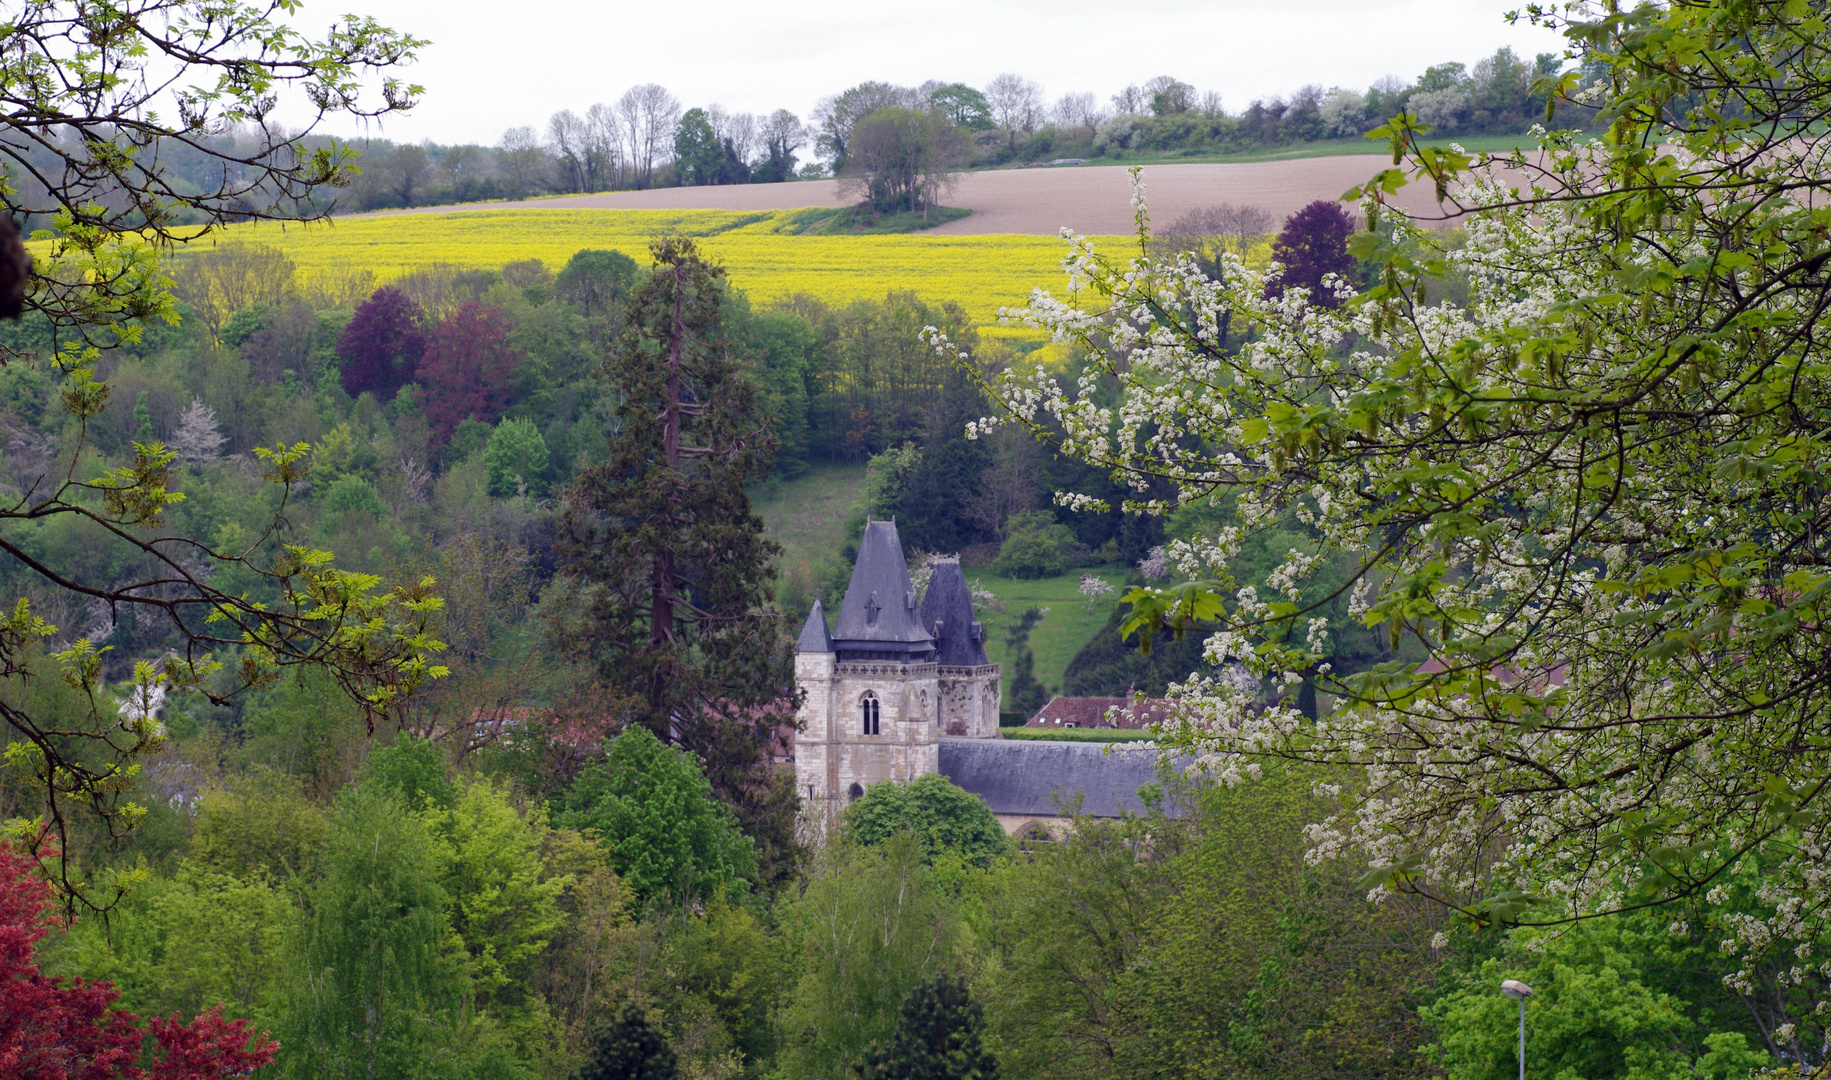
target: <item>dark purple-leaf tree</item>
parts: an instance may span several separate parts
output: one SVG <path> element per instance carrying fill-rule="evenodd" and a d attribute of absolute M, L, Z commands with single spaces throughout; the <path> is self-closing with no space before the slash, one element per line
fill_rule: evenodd
<path fill-rule="evenodd" d="M 1291 215 L 1273 242 L 1272 255 L 1284 268 L 1282 276 L 1273 281 L 1268 291 L 1275 294 L 1297 287 L 1308 289 L 1313 302 L 1333 309 L 1338 302 L 1332 289 L 1323 289 L 1322 279 L 1331 273 L 1350 278 L 1357 263 L 1347 250 L 1347 240 L 1356 228 L 1356 218 L 1337 202 L 1317 199 Z"/>
<path fill-rule="evenodd" d="M 384 286 L 359 306 L 337 342 L 336 351 L 341 363 L 341 383 L 352 397 L 368 391 L 383 402 L 392 400 L 401 386 L 413 380 L 427 342 L 419 326 L 423 315 L 418 303 L 398 289 Z"/>

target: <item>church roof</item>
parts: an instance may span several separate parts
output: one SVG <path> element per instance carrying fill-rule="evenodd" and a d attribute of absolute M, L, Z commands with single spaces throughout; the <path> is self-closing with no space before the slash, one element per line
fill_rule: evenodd
<path fill-rule="evenodd" d="M 797 651 L 811 653 L 833 653 L 832 640 L 827 628 L 825 613 L 821 600 L 817 597 L 800 633 L 797 643 Z"/>
<path fill-rule="evenodd" d="M 936 562 L 921 605 L 920 624 L 937 641 L 937 662 L 944 665 L 975 666 L 989 663 L 983 644 L 983 627 L 975 620 L 970 594 L 957 558 Z"/>
<path fill-rule="evenodd" d="M 1095 817 L 1118 817 L 1123 812 L 1142 812 L 1145 806 L 1138 797 L 1139 789 L 1155 781 L 1158 756 L 1155 747 L 1132 745 L 1103 755 L 1103 744 L 1062 741 L 944 737 L 939 740 L 939 772 L 962 789 L 982 797 L 995 814 L 1058 816 L 1080 796 L 1080 811 Z"/>
<path fill-rule="evenodd" d="M 894 522 L 870 520 L 866 525 L 851 580 L 842 604 L 833 641 L 838 650 L 877 650 L 906 653 L 927 652 L 933 649 L 932 637 L 919 623 L 914 591 Z"/>

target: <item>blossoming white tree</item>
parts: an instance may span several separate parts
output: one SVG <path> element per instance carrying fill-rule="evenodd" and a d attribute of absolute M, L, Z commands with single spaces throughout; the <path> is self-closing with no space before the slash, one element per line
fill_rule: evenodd
<path fill-rule="evenodd" d="M 1686 897 L 1707 898 L 1750 968 L 1779 956 L 1787 979 L 1831 980 L 1831 964 L 1806 944 L 1826 934 L 1831 881 L 1831 369 L 1823 314 L 1831 304 L 1831 139 L 1817 122 L 1831 103 L 1831 37 L 1810 4 L 1697 0 L 1568 22 L 1554 16 L 1599 82 L 1564 76 L 1558 95 L 1601 110 L 1609 134 L 1593 143 L 1543 134 L 1540 152 L 1496 160 L 1423 144 L 1426 129 L 1406 115 L 1388 124 L 1396 164 L 1358 192 L 1369 228 L 1353 247 L 1379 274 L 1364 296 L 1337 279 L 1335 309 L 1225 257 L 1214 279 L 1193 264 L 1111 254 L 1069 234 L 1067 296 L 1036 293 L 1021 317 L 1088 358 L 1076 382 L 1016 370 L 991 387 L 1002 411 L 974 430 L 1014 422 L 1130 482 L 1139 497 L 1119 508 L 1066 492 L 1058 500 L 1083 510 L 1168 511 L 1144 493 L 1166 480 L 1183 504 L 1227 494 L 1238 504 L 1236 525 L 1169 550 L 1188 585 L 1133 590 L 1129 634 L 1211 627 L 1209 660 L 1238 660 L 1288 689 L 1318 665 L 1341 707 L 1313 723 L 1286 707 L 1254 710 L 1236 685 L 1193 678 L 1180 689 L 1194 716 L 1165 736 L 1216 757 L 1234 776 L 1259 755 L 1350 767 L 1339 814 L 1313 827 L 1315 854 L 1369 853 L 1371 888 L 1437 895 L 1478 922 L 1555 922 Z M 1329 675 L 1313 557 L 1294 552 L 1261 594 L 1232 582 L 1228 568 L 1246 532 L 1295 520 L 1359 563 L 1346 585 L 1356 618 L 1425 641 L 1434 660 Z M 1450 211 L 1465 211 L 1466 244 L 1455 249 L 1386 202 L 1408 181 L 1432 182 Z M 1725 889 L 1753 866 L 1761 887 L 1731 912 Z M 1465 305 L 1443 304 L 1432 283 L 1460 275 L 1469 283 Z M 1134 201 L 1141 242 L 1149 224 L 1140 180 Z"/>

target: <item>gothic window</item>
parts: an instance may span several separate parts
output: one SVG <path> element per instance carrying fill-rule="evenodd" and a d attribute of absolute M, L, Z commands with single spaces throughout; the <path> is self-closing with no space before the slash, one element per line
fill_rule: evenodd
<path fill-rule="evenodd" d="M 880 735 L 880 704 L 879 700 L 873 691 L 866 691 L 861 700 L 862 730 L 863 735 Z"/>
<path fill-rule="evenodd" d="M 850 786 L 849 793 L 849 800 L 855 800 L 859 798 L 864 794 L 864 790 L 862 786 L 855 782 Z"/>

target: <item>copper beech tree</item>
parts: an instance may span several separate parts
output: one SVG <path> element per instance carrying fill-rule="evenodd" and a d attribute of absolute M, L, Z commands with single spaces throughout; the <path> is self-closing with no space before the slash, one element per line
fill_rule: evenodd
<path fill-rule="evenodd" d="M 1015 422 L 1133 488 L 1126 512 L 1152 514 L 1221 497 L 1234 522 L 1169 549 L 1187 584 L 1134 590 L 1127 634 L 1204 633 L 1209 662 L 1241 661 L 1275 685 L 1269 708 L 1231 682 L 1191 678 L 1167 738 L 1210 758 L 1228 781 L 1248 780 L 1266 757 L 1327 763 L 1359 777 L 1312 832 L 1313 856 L 1371 859 L 1368 888 L 1434 895 L 1479 924 L 1561 922 L 1694 897 L 1716 911 L 1711 931 L 1751 969 L 1767 963 L 1822 990 L 1831 974 L 1831 826 L 1831 366 L 1825 314 L 1831 307 L 1831 40 L 1822 6 L 1801 0 L 1687 0 L 1530 13 L 1563 29 L 1580 64 L 1554 79 L 1554 102 L 1596 113 L 1601 138 L 1541 133 L 1536 151 L 1488 157 L 1434 144 L 1414 116 L 1389 121 L 1395 165 L 1355 192 L 1368 227 L 1351 241 L 1375 283 L 1362 294 L 1339 276 L 1283 290 L 1227 253 L 1216 275 L 1070 238 L 1067 296 L 1038 293 L 1018 316 L 1079 350 L 1088 365 L 1075 383 L 1017 369 L 991 387 L 1003 411 L 973 430 Z M 1357 621 L 1415 643 L 1418 659 L 1328 672 L 1326 605 L 1340 594 Z M 1250 533 L 1275 526 L 1308 533 L 1258 590 L 1230 576 Z M 1429 183 L 1464 229 L 1457 247 L 1387 199 L 1409 182 Z M 1302 671 L 1316 670 L 1339 706 L 1313 721 L 1292 706 Z M 1443 304 L 1441 281 L 1466 280 L 1467 302 Z M 1355 564 L 1345 581 L 1316 572 L 1345 553 Z M 1141 180 L 1134 200 L 1141 239 L 1149 226 Z M 1088 510 L 1122 509 L 1064 493 L 1061 502 Z"/>

